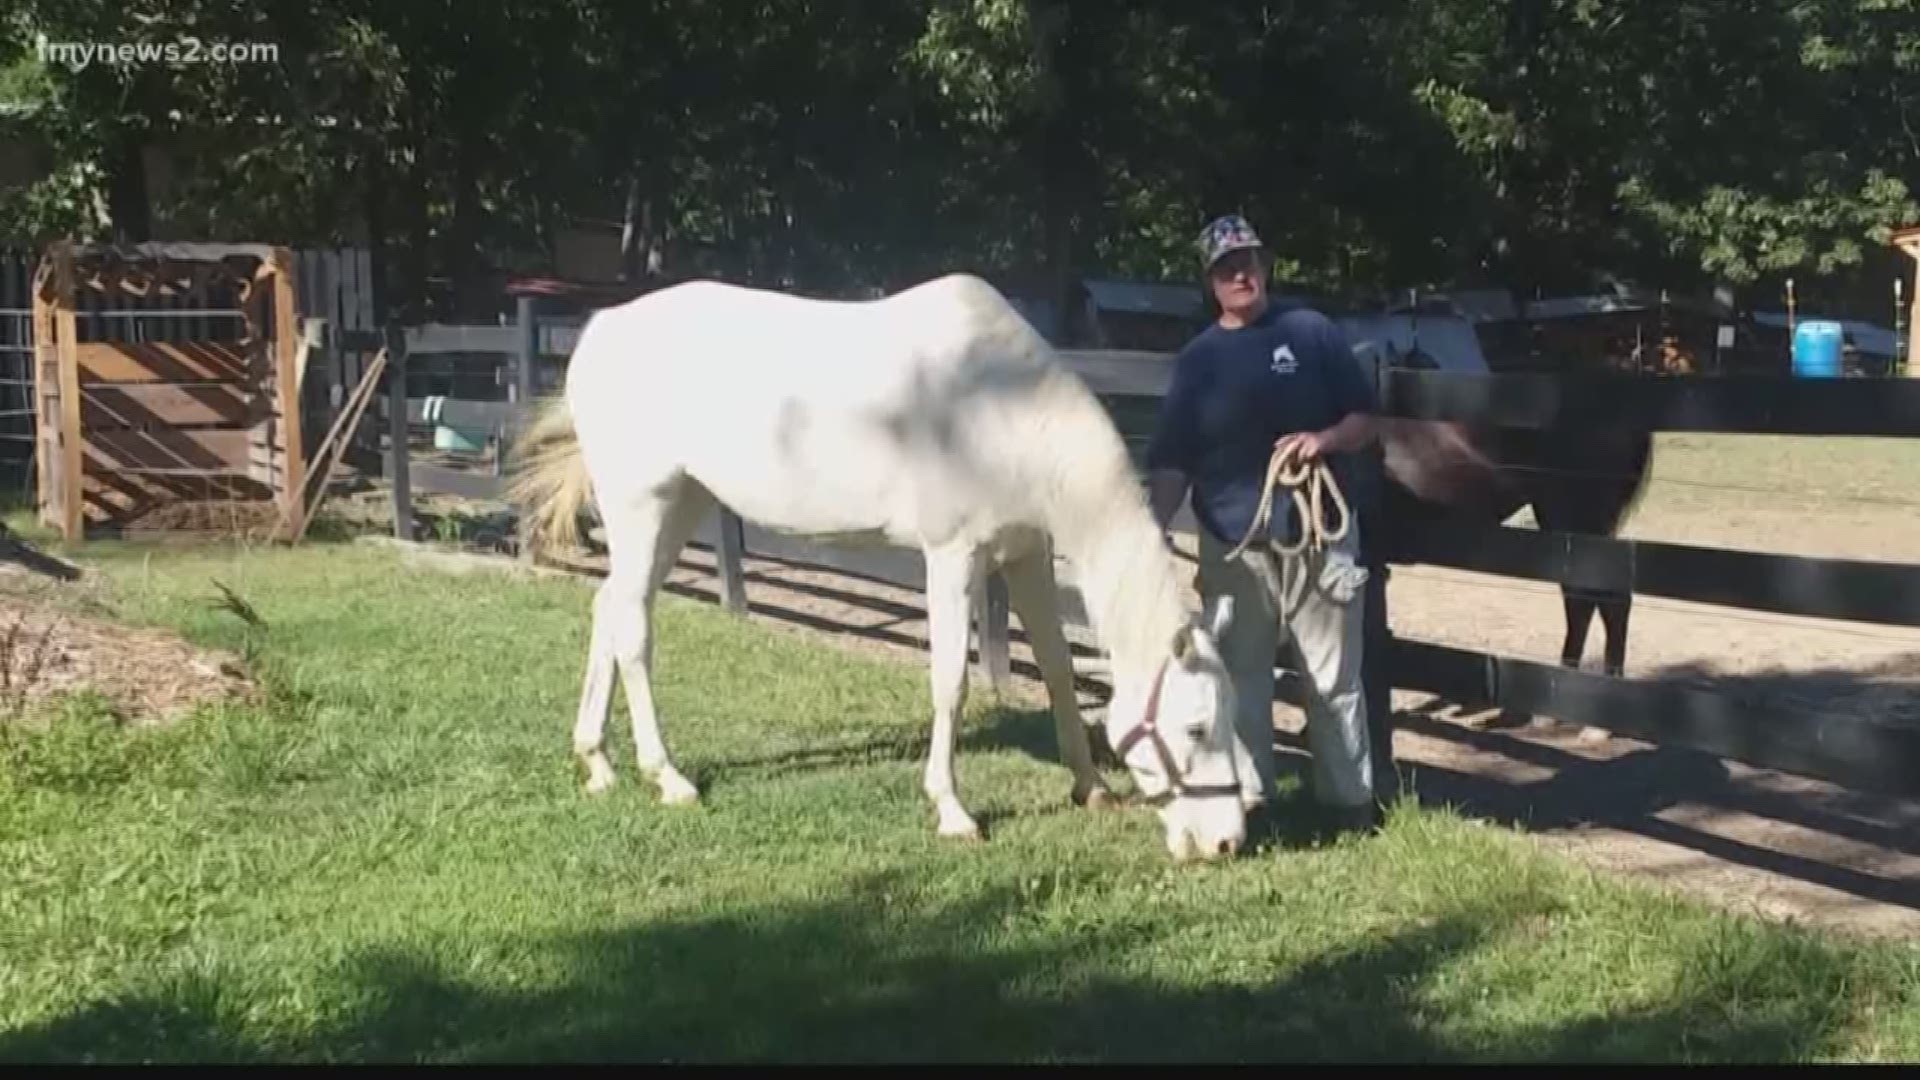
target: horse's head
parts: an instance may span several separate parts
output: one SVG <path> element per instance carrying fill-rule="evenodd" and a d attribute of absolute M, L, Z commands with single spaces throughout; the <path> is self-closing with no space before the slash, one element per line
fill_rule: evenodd
<path fill-rule="evenodd" d="M 1115 699 L 1106 719 L 1108 742 L 1132 773 L 1137 789 L 1158 809 L 1165 831 L 1168 850 L 1176 860 L 1220 858 L 1236 853 L 1246 838 L 1246 824 L 1236 759 L 1235 702 L 1232 681 L 1219 653 L 1218 640 L 1232 618 L 1231 598 L 1221 598 L 1210 612 L 1179 627 L 1145 685 L 1129 687 Z"/>
<path fill-rule="evenodd" d="M 1388 479 L 1412 496 L 1427 503 L 1461 509 L 1483 504 L 1504 505 L 1509 484 L 1489 450 L 1496 442 L 1489 433 L 1462 422 L 1384 416 L 1379 421 L 1379 435 Z M 1414 342 L 1404 351 L 1390 341 L 1385 349 L 1388 367 L 1424 371 L 1446 371 L 1438 359 Z"/>

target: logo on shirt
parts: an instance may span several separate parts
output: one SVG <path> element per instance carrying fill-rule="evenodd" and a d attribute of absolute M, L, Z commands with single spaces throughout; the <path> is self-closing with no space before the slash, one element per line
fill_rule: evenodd
<path fill-rule="evenodd" d="M 1294 374 L 1298 368 L 1298 362 L 1289 345 L 1283 344 L 1273 350 L 1270 367 L 1271 371 L 1278 374 Z"/>

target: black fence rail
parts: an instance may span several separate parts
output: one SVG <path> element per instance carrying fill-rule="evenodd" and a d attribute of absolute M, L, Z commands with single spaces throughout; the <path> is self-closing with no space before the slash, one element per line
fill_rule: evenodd
<path fill-rule="evenodd" d="M 1920 565 L 1782 555 L 1500 526 L 1449 524 L 1392 533 L 1389 559 L 1402 563 L 1421 563 L 1569 586 L 1586 591 L 1623 592 L 1769 613 L 1920 628 Z M 1915 520 L 1916 551 L 1920 551 L 1920 520 Z"/>
<path fill-rule="evenodd" d="M 1396 368 L 1386 370 L 1382 392 L 1391 415 L 1405 419 L 1440 420 L 1530 429 L 1623 426 L 1656 432 L 1706 432 L 1811 436 L 1920 437 L 1920 378 L 1805 379 L 1788 376 L 1748 376 L 1680 379 L 1610 375 L 1507 373 L 1484 375 Z"/>

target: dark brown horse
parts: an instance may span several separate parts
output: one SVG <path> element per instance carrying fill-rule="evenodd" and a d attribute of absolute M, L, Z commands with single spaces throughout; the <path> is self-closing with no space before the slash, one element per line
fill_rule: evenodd
<path fill-rule="evenodd" d="M 1541 530 L 1612 537 L 1644 489 L 1652 458 L 1652 433 L 1628 428 L 1527 430 L 1436 421 L 1388 419 L 1382 433 L 1387 482 L 1381 503 L 1390 532 L 1403 537 L 1444 522 L 1498 524 L 1529 505 Z M 1615 677 L 1623 673 L 1632 596 L 1631 592 L 1577 588 L 1561 584 L 1566 623 L 1560 662 L 1578 668 L 1593 616 L 1597 611 L 1605 628 L 1604 672 Z M 1394 365 L 1435 370 L 1441 366 L 1417 348 L 1393 356 Z"/>

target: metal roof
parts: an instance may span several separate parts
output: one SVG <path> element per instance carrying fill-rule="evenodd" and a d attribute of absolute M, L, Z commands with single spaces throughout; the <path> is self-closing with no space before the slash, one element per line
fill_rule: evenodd
<path fill-rule="evenodd" d="M 1334 318 L 1346 334 L 1356 356 L 1369 363 L 1375 358 L 1388 359 L 1411 352 L 1416 343 L 1421 351 L 1434 358 L 1443 371 L 1488 372 L 1489 368 L 1473 323 L 1466 318 L 1455 315 L 1431 315 L 1389 314 L 1385 315 L 1345 315 Z"/>
<path fill-rule="evenodd" d="M 1199 287 L 1167 283 L 1083 279 L 1082 283 L 1097 309 L 1104 311 L 1121 311 L 1162 315 L 1180 318 L 1204 318 L 1204 300 Z"/>
<path fill-rule="evenodd" d="M 1475 323 L 1514 321 L 1518 316 L 1518 307 L 1514 295 L 1508 289 L 1469 289 L 1429 293 L 1420 293 L 1410 296 L 1408 303 L 1389 303 L 1387 312 L 1424 311 L 1441 310 L 1450 312 Z"/>

